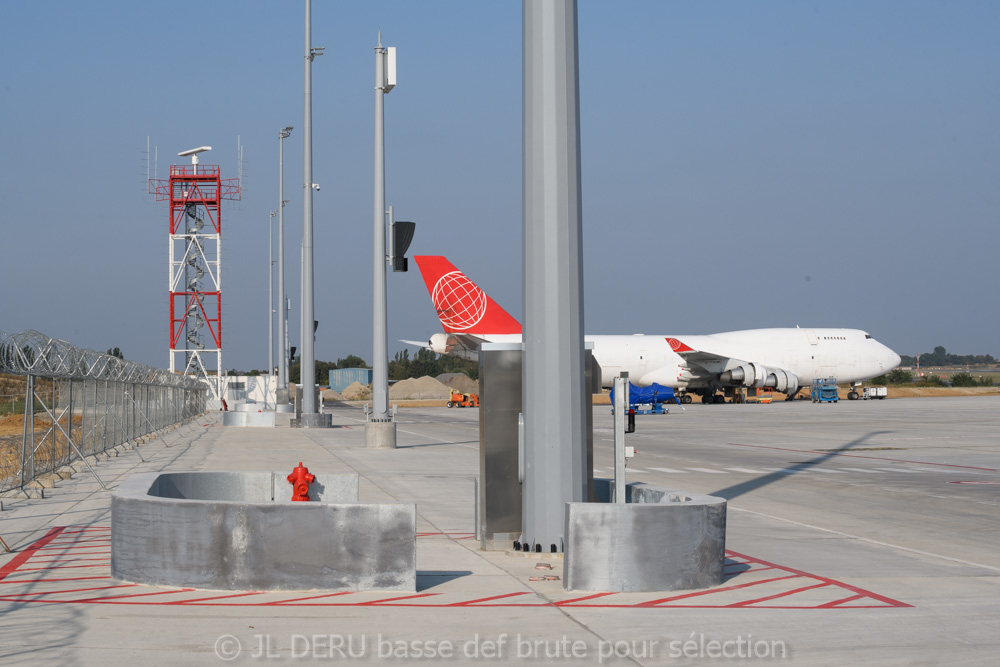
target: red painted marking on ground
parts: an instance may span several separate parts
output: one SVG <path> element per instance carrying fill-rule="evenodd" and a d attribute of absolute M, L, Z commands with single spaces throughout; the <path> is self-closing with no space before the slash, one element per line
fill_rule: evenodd
<path fill-rule="evenodd" d="M 803 453 L 869 459 L 883 461 L 913 463 L 917 464 L 979 470 L 995 472 L 999 470 L 989 468 L 973 466 L 965 466 L 961 465 L 908 460 L 877 457 L 835 452 L 818 452 L 814 450 L 806 450 L 747 444 L 731 442 L 727 445 L 756 448 Z"/>
<path fill-rule="evenodd" d="M 851 596 L 820 605 L 819 608 L 831 608 L 836 607 L 855 600 L 862 599 L 866 596 L 857 594 Z"/>
<path fill-rule="evenodd" d="M 13 580 L 0 582 L 0 585 L 9 585 L 29 583 L 48 583 L 72 581 L 79 581 L 109 579 L 111 578 L 108 576 L 95 576 L 91 577 L 79 577 L 67 578 L 45 579 Z"/>
<path fill-rule="evenodd" d="M 299 598 L 295 598 L 287 600 L 283 600 L 266 603 L 263 604 L 266 606 L 278 606 L 295 602 L 299 602 L 324 598 L 354 594 L 350 591 L 340 591 L 342 592 L 337 592 L 318 595 Z"/>
<path fill-rule="evenodd" d="M 66 565 L 32 568 L 23 568 L 19 570 L 19 572 L 42 571 L 46 570 L 65 569 L 90 568 L 93 567 L 103 567 L 103 564 L 91 564 L 89 565 Z"/>
<path fill-rule="evenodd" d="M 111 540 L 107 538 L 101 537 L 102 538 L 86 539 L 57 540 L 50 543 L 54 545 L 65 544 L 76 546 L 77 545 L 84 544 L 87 546 L 94 546 L 93 542 L 105 545 L 111 545 Z"/>
<path fill-rule="evenodd" d="M 741 589 L 762 584 L 797 578 L 799 575 L 793 574 L 780 577 L 777 577 L 720 588 L 697 591 L 641 603 L 635 606 L 646 607 L 658 606 L 665 603 L 670 602 L 713 594 L 715 593 Z"/>
<path fill-rule="evenodd" d="M 614 604 L 617 593 L 601 592 L 564 600 L 544 600 L 537 602 L 516 602 L 531 592 L 521 591 L 455 602 L 429 601 L 443 593 L 424 593 L 361 601 L 319 601 L 353 594 L 347 591 L 336 591 L 303 597 L 264 601 L 242 602 L 233 599 L 263 595 L 263 591 L 251 591 L 182 600 L 163 600 L 161 596 L 191 593 L 197 589 L 183 588 L 163 589 L 132 594 L 105 596 L 98 595 L 82 599 L 52 599 L 76 592 L 138 586 L 142 584 L 117 584 L 108 576 L 59 578 L 18 579 L 22 573 L 65 567 L 107 567 L 106 563 L 99 565 L 76 565 L 35 568 L 21 568 L 33 557 L 46 558 L 39 563 L 50 562 L 55 554 L 39 554 L 56 536 L 70 532 L 62 528 L 54 528 L 0 569 L 0 574 L 11 579 L 0 583 L 7 585 L 96 580 L 108 581 L 110 585 L 88 588 L 19 593 L 10 590 L 0 600 L 11 602 L 61 604 L 172 605 L 236 607 L 290 606 L 329 607 L 376 606 L 426 608 L 524 608 L 555 607 L 586 608 L 659 608 L 821 609 L 899 608 L 911 605 L 838 581 L 754 558 L 727 550 L 725 567 L 729 578 L 770 570 L 783 575 L 706 590 L 694 591 L 640 603 Z M 733 603 L 711 603 L 714 594 L 749 588 L 763 584 L 796 581 L 794 587 L 770 595 Z M 800 592 L 823 588 L 835 588 L 851 593 L 842 598 L 812 605 L 779 605 L 762 603 L 789 598 Z M 74 553 L 62 556 L 68 562 L 99 559 L 78 559 Z M 426 533 L 425 535 L 466 535 L 466 533 Z M 856 604 L 866 600 L 873 604 Z"/>
<path fill-rule="evenodd" d="M 172 601 L 163 603 L 161 604 L 176 605 L 180 605 L 204 603 L 210 603 L 217 600 L 265 594 L 263 591 L 251 591 L 247 592 L 202 598 L 197 598 L 192 600 Z"/>
<path fill-rule="evenodd" d="M 981 481 L 975 480 L 973 481 L 952 481 L 948 483 L 952 484 L 973 485 L 1000 485 L 1000 482 L 992 481 Z"/>
<path fill-rule="evenodd" d="M 893 607 L 913 607 L 911 605 L 859 588 L 849 584 L 817 575 L 811 574 L 792 568 L 778 565 L 761 560 L 754 559 L 759 563 L 772 567 L 797 574 L 799 576 L 811 578 L 831 584 L 851 591 L 873 599 Z M 734 555 L 744 558 L 750 557 L 732 552 L 728 552 Z"/>
<path fill-rule="evenodd" d="M 41 551 L 49 551 L 53 550 L 62 551 L 67 551 L 87 549 L 102 548 L 87 544 L 85 545 L 81 545 L 77 547 L 57 544 L 58 545 L 52 545 L 50 544 L 37 549 Z"/>
<path fill-rule="evenodd" d="M 488 597 L 443 605 L 448 607 L 473 606 L 479 603 L 491 602 L 500 599 L 505 599 L 530 594 L 523 590 L 522 592 L 518 592 L 492 596 Z"/>
<path fill-rule="evenodd" d="M 824 582 L 821 583 L 800 587 L 799 588 L 751 600 L 735 603 L 725 606 L 729 607 L 747 607 L 752 606 L 758 603 L 789 596 L 808 590 L 825 587 L 832 585 Z"/>
<path fill-rule="evenodd" d="M 128 598 L 173 594 L 177 593 L 192 592 L 197 589 L 185 588 L 175 590 L 159 591 L 143 593 L 111 596 L 90 598 L 76 601 L 74 602 L 81 603 L 117 604 L 113 600 Z"/>
<path fill-rule="evenodd" d="M 70 589 L 55 591 L 15 593 L 3 596 L 3 599 L 15 597 L 41 596 L 93 591 L 135 586 L 139 584 L 121 584 L 119 585 L 104 586 L 76 589 Z"/>
<path fill-rule="evenodd" d="M 435 593 L 425 593 L 423 594 L 411 595 L 372 601 L 368 601 L 356 603 L 359 606 L 370 606 L 379 605 L 385 603 L 407 601 L 427 597 L 432 597 L 438 595 Z"/>
<path fill-rule="evenodd" d="M 64 527 L 54 527 L 44 536 L 27 547 L 4 565 L 0 569 L 0 582 L 10 574 L 14 572 L 36 552 L 64 531 Z"/>
<path fill-rule="evenodd" d="M 557 602 L 555 606 L 564 606 L 573 604 L 610 595 L 614 595 L 614 593 L 608 592 L 603 592 L 601 593 L 597 593 L 590 595 Z"/>
<path fill-rule="evenodd" d="M 60 552 L 51 554 L 48 553 L 42 554 L 46 557 L 57 560 L 62 559 L 69 559 L 76 558 L 77 556 L 100 555 L 106 555 L 109 553 L 109 549 L 104 549 L 100 551 L 95 551 L 67 553 Z"/>

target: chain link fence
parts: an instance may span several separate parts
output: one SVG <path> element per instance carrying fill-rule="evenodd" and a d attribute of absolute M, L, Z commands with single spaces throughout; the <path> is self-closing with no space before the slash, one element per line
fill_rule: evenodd
<path fill-rule="evenodd" d="M 114 357 L 91 350 L 77 348 L 66 341 L 50 338 L 34 330 L 13 334 L 0 331 L 0 492 L 23 487 L 37 478 L 75 461 L 82 460 L 195 416 L 206 410 L 209 387 L 196 379 Z"/>

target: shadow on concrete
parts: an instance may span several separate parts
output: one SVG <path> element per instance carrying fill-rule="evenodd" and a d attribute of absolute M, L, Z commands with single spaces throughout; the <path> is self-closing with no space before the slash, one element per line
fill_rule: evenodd
<path fill-rule="evenodd" d="M 425 443 L 423 444 L 397 445 L 397 449 L 421 448 L 424 447 L 444 447 L 456 445 L 475 444 L 479 445 L 479 440 L 474 440 L 470 441 L 444 442 Z"/>
<path fill-rule="evenodd" d="M 854 447 L 861 445 L 873 437 L 889 433 L 888 431 L 878 431 L 867 434 L 836 449 L 825 452 L 812 459 L 791 464 L 787 467 L 775 472 L 727 487 L 709 494 L 730 500 L 778 481 L 801 472 L 808 471 L 809 468 L 826 462 L 842 453 L 850 451 Z"/>
<path fill-rule="evenodd" d="M 424 571 L 418 570 L 416 574 L 417 585 L 416 587 L 417 591 L 424 591 L 440 585 L 463 577 L 473 575 L 472 571 L 440 571 L 436 570 Z"/>
<path fill-rule="evenodd" d="M 744 573 L 752 569 L 752 567 L 749 563 L 739 562 L 729 558 L 726 558 L 724 562 L 723 577 L 723 583 Z"/>

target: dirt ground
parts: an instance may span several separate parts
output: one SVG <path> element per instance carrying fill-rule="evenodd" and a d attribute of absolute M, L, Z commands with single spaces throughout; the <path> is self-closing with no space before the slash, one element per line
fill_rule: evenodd
<path fill-rule="evenodd" d="M 24 416 L 21 414 L 10 414 L 0 417 L 0 435 L 19 435 L 23 434 L 24 424 Z M 36 415 L 34 421 L 34 428 L 35 432 L 48 430 L 52 423 L 49 418 Z M 75 415 L 73 419 L 74 424 L 79 423 L 81 419 L 80 415 Z M 60 423 L 65 427 L 67 423 L 65 417 Z"/>

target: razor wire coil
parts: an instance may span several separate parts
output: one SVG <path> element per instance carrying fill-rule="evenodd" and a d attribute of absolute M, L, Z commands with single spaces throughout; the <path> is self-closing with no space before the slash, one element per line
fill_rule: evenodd
<path fill-rule="evenodd" d="M 0 372 L 24 376 L 29 375 L 68 379 L 95 379 L 129 383 L 152 384 L 191 390 L 201 390 L 204 386 L 198 379 L 115 357 L 89 349 L 79 348 L 66 341 L 49 337 L 35 330 L 26 330 L 19 333 L 0 332 Z"/>

